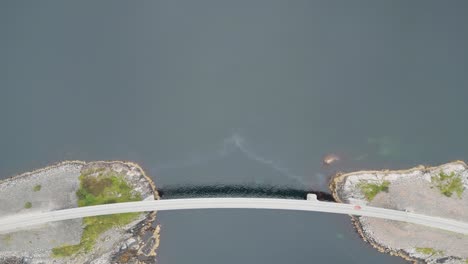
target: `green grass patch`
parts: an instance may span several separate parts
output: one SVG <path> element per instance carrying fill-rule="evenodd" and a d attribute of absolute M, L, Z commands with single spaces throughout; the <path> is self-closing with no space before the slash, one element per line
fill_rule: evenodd
<path fill-rule="evenodd" d="M 432 248 L 424 247 L 417 247 L 415 248 L 416 252 L 417 252 L 421 254 L 433 256 L 434 255 L 443 255 L 444 253 L 444 251 L 440 250 L 436 250 Z"/>
<path fill-rule="evenodd" d="M 32 208 L 32 203 L 28 201 L 28 202 L 25 203 L 24 206 L 25 209 L 29 209 Z"/>
<path fill-rule="evenodd" d="M 10 244 L 12 240 L 12 238 L 11 234 L 5 234 L 7 235 L 4 235 L 3 234 L 2 239 L 5 244 Z"/>
<path fill-rule="evenodd" d="M 96 168 L 91 168 L 81 171 L 81 175 L 88 176 L 95 173 L 101 173 L 105 171 L 107 169 L 104 167 L 100 167 Z"/>
<path fill-rule="evenodd" d="M 372 201 L 377 194 L 383 191 L 384 192 L 388 192 L 388 190 L 390 183 L 389 181 L 384 181 L 380 183 L 370 183 L 366 181 L 361 181 L 357 185 L 368 201 Z"/>
<path fill-rule="evenodd" d="M 42 187 L 41 185 L 36 185 L 33 187 L 33 191 L 36 192 L 40 191 Z"/>
<path fill-rule="evenodd" d="M 134 201 L 138 201 L 142 200 L 140 194 L 134 192 L 121 175 L 114 172 L 100 172 L 98 176 L 93 176 L 88 171 L 80 176 L 80 187 L 76 194 L 78 197 L 78 207 Z M 73 245 L 65 245 L 52 249 L 52 255 L 55 257 L 65 257 L 73 255 L 80 252 L 89 252 L 93 247 L 101 234 L 113 227 L 123 226 L 133 221 L 140 213 L 126 213 L 124 214 L 107 215 L 91 217 L 87 217 L 83 219 L 84 228 L 81 239 L 79 244 Z"/>
<path fill-rule="evenodd" d="M 446 174 L 446 173 L 442 171 L 437 175 L 431 176 L 431 180 L 435 187 L 437 187 L 444 196 L 450 197 L 455 193 L 456 193 L 458 198 L 461 198 L 464 188 L 461 176 L 452 172 L 450 174 Z"/>

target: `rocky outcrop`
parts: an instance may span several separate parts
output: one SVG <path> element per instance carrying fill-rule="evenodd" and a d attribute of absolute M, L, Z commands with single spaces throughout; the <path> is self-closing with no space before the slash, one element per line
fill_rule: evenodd
<path fill-rule="evenodd" d="M 135 220 L 123 227 L 114 227 L 101 234 L 92 250 L 86 253 L 82 252 L 70 257 L 55 258 L 51 254 L 51 249 L 66 244 L 79 244 L 83 229 L 81 219 L 77 219 L 51 223 L 35 228 L 7 234 L 0 234 L 0 263 L 143 263 L 155 263 L 156 251 L 159 244 L 159 232 L 160 228 L 155 221 L 157 212 L 141 213 Z M 39 212 L 78 207 L 76 193 L 80 185 L 79 175 L 83 173 L 101 173 L 105 171 L 111 171 L 123 176 L 128 185 L 144 200 L 150 200 L 159 199 L 159 195 L 153 182 L 137 164 L 129 162 L 115 161 L 106 162 L 102 161 L 96 162 L 67 161 L 38 170 L 13 177 L 0 182 L 0 214 L 5 215 L 32 212 Z M 26 208 L 25 203 L 31 203 L 31 208 Z"/>
<path fill-rule="evenodd" d="M 468 195 L 464 190 L 468 188 L 468 167 L 463 161 L 456 161 L 436 167 L 419 166 L 408 170 L 388 171 L 361 171 L 336 175 L 330 183 L 330 188 L 336 201 L 354 204 L 367 204 L 373 206 L 453 219 L 468 222 Z M 440 263 L 467 263 L 468 255 L 468 237 L 463 235 L 425 227 L 413 224 L 376 218 L 351 216 L 353 221 L 361 237 L 382 252 L 400 256 L 413 262 Z"/>

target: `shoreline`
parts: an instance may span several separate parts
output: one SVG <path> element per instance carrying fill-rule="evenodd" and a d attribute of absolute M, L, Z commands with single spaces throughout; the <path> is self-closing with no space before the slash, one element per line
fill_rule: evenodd
<path fill-rule="evenodd" d="M 402 174 L 408 174 L 417 171 L 421 171 L 425 172 L 427 171 L 436 170 L 448 164 L 457 164 L 462 166 L 468 170 L 468 165 L 464 161 L 460 160 L 457 160 L 449 162 L 436 166 L 431 166 L 419 165 L 408 169 L 390 170 L 386 169 L 382 170 L 362 170 L 353 172 L 345 173 L 340 172 L 336 174 L 331 179 L 329 183 L 329 188 L 331 192 L 333 197 L 337 201 L 335 202 L 344 203 L 339 194 L 340 190 L 338 186 L 345 181 L 348 177 L 353 176 L 367 174 L 387 173 Z M 352 215 L 350 215 L 354 228 L 362 239 L 380 252 L 388 254 L 392 256 L 397 256 L 402 258 L 415 264 L 423 262 L 426 263 L 424 259 L 413 257 L 406 252 L 402 250 L 395 250 L 391 249 L 386 246 L 379 243 L 371 237 L 366 236 L 365 232 L 359 217 Z"/>
<path fill-rule="evenodd" d="M 45 172 L 49 170 L 57 168 L 61 166 L 68 165 L 77 164 L 83 166 L 87 164 L 87 162 L 78 160 L 66 160 L 64 161 L 56 162 L 46 166 L 47 167 L 43 167 L 29 171 L 13 175 L 14 176 L 8 176 L 4 179 L 0 179 L 0 184 L 19 179 L 25 177 L 40 173 Z"/>

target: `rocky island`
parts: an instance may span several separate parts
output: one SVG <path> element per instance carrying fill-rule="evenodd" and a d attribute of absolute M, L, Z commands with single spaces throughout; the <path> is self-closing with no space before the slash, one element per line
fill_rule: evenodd
<path fill-rule="evenodd" d="M 90 217 L 49 223 L 38 227 L 0 235 L 0 263 L 95 263 L 155 263 L 156 250 L 159 244 L 159 225 L 155 224 L 156 212 L 130 213 Z M 153 182 L 137 164 L 119 161 L 105 162 L 97 162 L 67 161 L 42 169 L 9 178 L 0 182 L 0 215 L 5 216 L 22 213 L 44 212 L 76 207 L 121 202 L 160 199 Z"/>
<path fill-rule="evenodd" d="M 330 181 L 330 188 L 336 201 L 346 203 L 373 206 L 416 213 L 468 222 L 468 195 L 466 191 L 468 187 L 468 167 L 463 161 L 456 161 L 436 167 L 429 167 L 421 166 L 406 170 L 390 171 L 361 171 L 343 174 L 338 174 Z M 468 236 L 460 234 L 397 221 L 359 216 L 352 216 L 355 227 L 363 239 L 382 252 L 400 256 L 416 263 L 468 263 Z"/>

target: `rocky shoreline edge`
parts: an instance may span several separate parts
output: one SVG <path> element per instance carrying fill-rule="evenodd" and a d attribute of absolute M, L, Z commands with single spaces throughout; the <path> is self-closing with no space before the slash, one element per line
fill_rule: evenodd
<path fill-rule="evenodd" d="M 65 263 L 154 263 L 156 256 L 156 251 L 159 246 L 159 239 L 160 225 L 156 224 L 156 212 L 147 212 L 139 215 L 134 221 L 121 227 L 114 227 L 102 234 L 96 244 L 96 248 L 101 250 L 98 255 L 95 249 L 88 253 L 81 253 L 71 258 L 50 258 L 50 250 L 39 249 L 34 253 L 28 254 L 27 250 L 21 250 L 17 251 L 15 247 L 5 248 L 0 253 L 0 263 L 42 263 L 46 262 Z M 134 188 L 134 192 L 141 194 L 142 198 L 154 200 L 160 199 L 155 183 L 145 172 L 138 163 L 127 161 L 93 161 L 89 162 L 77 160 L 59 162 L 45 167 L 13 176 L 0 181 L 0 194 L 6 194 L 2 201 L 10 199 L 8 195 L 18 186 L 27 185 L 31 189 L 30 185 L 39 180 L 47 178 L 50 174 L 50 181 L 60 180 L 62 175 L 69 189 L 63 192 L 70 192 L 70 188 L 76 189 L 79 184 L 78 176 L 86 170 L 104 170 L 122 173 L 129 186 Z M 76 207 L 76 198 L 64 206 L 62 203 L 58 208 L 51 208 L 54 210 Z M 2 235 L 0 242 L 5 244 L 12 243 L 12 234 Z M 32 211 L 37 206 L 39 211 L 44 210 L 40 205 L 45 203 L 44 201 L 36 202 L 31 199 L 33 206 Z M 41 185 L 36 185 L 39 189 L 38 193 L 47 192 L 47 184 L 43 184 L 41 189 Z M 13 212 L 6 212 L 0 205 L 0 214 L 5 215 Z M 40 233 L 36 229 L 28 233 Z M 74 192 L 66 194 L 74 197 Z M 74 207 L 69 205 L 75 203 Z M 29 231 L 18 231 L 24 233 Z M 100 244 L 104 245 L 102 250 Z M 74 180 L 78 181 L 70 184 Z"/>
<path fill-rule="evenodd" d="M 348 178 L 353 176 L 357 177 L 368 174 L 394 174 L 405 175 L 420 172 L 431 172 L 443 170 L 444 166 L 455 165 L 461 166 L 468 172 L 468 165 L 463 161 L 458 160 L 437 166 L 430 166 L 420 165 L 409 169 L 393 170 L 364 170 L 346 173 L 339 172 L 334 176 L 331 179 L 329 183 L 329 188 L 335 201 L 341 203 L 348 203 L 351 201 L 345 201 L 343 190 L 344 183 L 348 180 Z M 400 257 L 408 261 L 415 263 L 432 263 L 432 260 L 429 262 L 428 259 L 416 257 L 403 250 L 396 250 L 389 247 L 373 238 L 365 229 L 360 219 L 362 217 L 351 215 L 351 219 L 356 231 L 363 240 L 382 253 Z M 459 259 L 455 259 L 448 257 L 443 259 L 449 262 L 441 262 L 437 261 L 437 263 L 449 263 L 453 260 L 458 261 L 452 263 L 468 263 L 468 260 Z"/>

